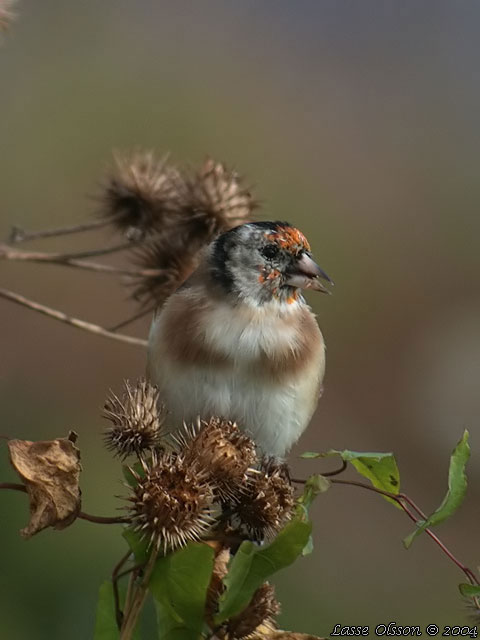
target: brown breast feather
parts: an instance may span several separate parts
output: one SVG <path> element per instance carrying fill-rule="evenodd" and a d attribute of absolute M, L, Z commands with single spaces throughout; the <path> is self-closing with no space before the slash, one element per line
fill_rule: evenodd
<path fill-rule="evenodd" d="M 212 306 L 206 298 L 192 295 L 190 291 L 172 295 L 162 312 L 164 314 L 162 340 L 166 354 L 177 363 L 192 366 L 212 366 L 225 368 L 232 364 L 231 359 L 205 342 L 204 328 L 209 316 L 212 312 Z"/>
<path fill-rule="evenodd" d="M 215 303 L 191 289 L 173 295 L 163 309 L 163 329 L 161 338 L 166 356 L 178 363 L 187 366 L 212 367 L 226 369 L 234 366 L 234 360 L 205 341 L 204 327 L 215 316 Z M 320 352 L 323 348 L 323 339 L 314 315 L 306 305 L 299 307 L 298 312 L 275 318 L 280 336 L 282 327 L 296 325 L 295 338 L 287 343 L 279 340 L 277 349 L 262 350 L 258 360 L 252 362 L 251 369 L 252 375 L 263 379 L 268 378 L 277 382 L 293 379 L 303 371 L 311 371 L 312 375 L 316 375 L 315 362 L 321 359 Z M 249 316 L 256 312 L 250 308 L 239 309 L 232 311 L 244 315 L 246 324 L 250 320 Z"/>
<path fill-rule="evenodd" d="M 288 344 L 280 343 L 278 349 L 270 353 L 263 353 L 260 364 L 264 374 L 279 382 L 289 379 L 294 379 L 304 372 L 309 371 L 314 375 L 319 374 L 314 364 L 322 358 L 320 353 L 323 348 L 323 338 L 314 315 L 307 306 L 301 306 L 297 313 L 291 314 L 283 319 L 286 324 L 294 323 L 296 327 L 295 339 Z"/>

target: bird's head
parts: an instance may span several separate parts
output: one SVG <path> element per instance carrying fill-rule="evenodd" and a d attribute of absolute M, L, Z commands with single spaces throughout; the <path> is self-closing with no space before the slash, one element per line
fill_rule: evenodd
<path fill-rule="evenodd" d="M 331 280 L 314 261 L 311 256 L 310 246 L 306 238 L 299 230 L 287 223 L 278 222 L 254 222 L 241 225 L 222 234 L 214 242 L 211 247 L 208 260 L 212 277 L 227 293 L 238 296 L 247 302 L 260 305 L 273 300 L 288 303 L 296 302 L 301 288 L 330 293 L 320 281 L 320 278 L 332 284 Z"/>

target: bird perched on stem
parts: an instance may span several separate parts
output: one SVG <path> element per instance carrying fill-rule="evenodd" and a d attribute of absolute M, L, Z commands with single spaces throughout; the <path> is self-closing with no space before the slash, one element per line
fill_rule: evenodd
<path fill-rule="evenodd" d="M 196 270 L 167 300 L 154 316 L 150 332 L 147 370 L 151 381 L 159 387 L 160 395 L 170 413 L 170 423 L 194 422 L 198 417 L 208 420 L 213 414 L 237 422 L 266 455 L 283 458 L 307 427 L 321 394 L 325 365 L 325 351 L 323 338 L 314 315 L 301 294 L 301 288 L 329 293 L 320 280 L 331 281 L 312 258 L 309 243 L 301 232 L 286 222 L 249 222 L 224 232 L 207 247 Z"/>

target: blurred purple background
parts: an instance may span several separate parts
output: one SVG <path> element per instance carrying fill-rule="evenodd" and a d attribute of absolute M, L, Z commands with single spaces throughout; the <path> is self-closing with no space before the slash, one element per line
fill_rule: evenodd
<path fill-rule="evenodd" d="M 290 457 L 297 476 L 329 466 L 295 458 L 304 450 L 342 449 L 395 451 L 404 489 L 429 512 L 439 504 L 446 490 L 448 456 L 466 426 L 471 431 L 472 449 L 467 500 L 455 518 L 438 528 L 439 535 L 472 569 L 480 559 L 475 531 L 479 521 L 480 309 L 479 209 L 480 5 L 474 2 L 345 0 L 164 2 L 110 0 L 75 3 L 22 1 L 17 4 L 18 19 L 0 47 L 1 108 L 0 133 L 0 237 L 6 238 L 12 224 L 37 229 L 85 220 L 96 210 L 93 198 L 114 149 L 152 148 L 160 154 L 171 150 L 173 161 L 199 163 L 208 153 L 245 173 L 264 205 L 262 217 L 289 220 L 305 231 L 320 265 L 337 281 L 333 297 L 308 296 L 325 334 L 328 349 L 326 389 L 314 421 Z M 277 577 L 283 627 L 327 636 L 335 624 L 464 624 L 467 618 L 456 587 L 464 575 L 423 535 L 407 553 L 400 540 L 413 529 L 409 520 L 379 497 L 355 488 L 338 486 L 317 499 L 314 512 L 315 553 Z M 29 439 L 52 438 L 76 429 L 82 453 L 84 510 L 105 515 L 114 513 L 122 490 L 120 468 L 102 448 L 100 410 L 109 387 L 119 390 L 123 377 L 135 378 L 144 372 L 143 350 L 85 334 L 0 300 L 0 356 L 1 433 Z M 2 491 L 0 605 L 2 636 L 18 640 L 84 639 L 92 636 L 97 589 L 125 549 L 116 529 L 79 521 L 63 532 L 45 531 L 27 543 L 17 535 L 27 518 L 25 499 Z M 1 262 L 1 285 L 88 320 L 112 326 L 135 310 L 125 291 L 113 278 L 54 266 Z M 48 250 L 92 248 L 106 242 L 99 233 L 57 241 L 41 241 L 27 246 Z M 15 480 L 2 446 L 0 466 L 2 480 Z M 145 337 L 148 320 L 130 327 L 130 332 Z"/>

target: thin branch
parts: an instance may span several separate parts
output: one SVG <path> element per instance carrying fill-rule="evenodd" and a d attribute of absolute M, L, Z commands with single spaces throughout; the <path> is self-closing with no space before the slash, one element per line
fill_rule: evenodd
<path fill-rule="evenodd" d="M 346 470 L 347 466 L 347 461 L 343 460 L 342 461 L 342 466 L 332 471 L 319 474 L 325 477 L 330 477 L 338 475 L 342 473 Z M 308 482 L 307 481 L 306 479 L 296 478 L 290 478 L 291 482 L 298 484 L 304 485 Z"/>
<path fill-rule="evenodd" d="M 115 566 L 112 572 L 112 585 L 114 598 L 115 614 L 117 624 L 119 631 L 123 622 L 123 613 L 120 606 L 120 600 L 118 584 L 119 580 L 124 574 L 121 570 L 132 554 L 130 549 L 120 560 Z"/>
<path fill-rule="evenodd" d="M 28 299 L 21 295 L 6 289 L 0 288 L 0 298 L 4 298 L 65 323 L 69 325 L 97 335 L 133 345 L 147 347 L 147 341 L 142 339 L 127 335 L 114 333 L 98 325 L 91 323 L 69 316 L 62 312 Z"/>
<path fill-rule="evenodd" d="M 344 480 L 333 478 L 330 482 L 337 484 L 355 486 L 374 492 L 389 498 L 397 503 L 415 524 L 419 524 L 420 520 L 413 514 L 405 503 L 406 501 L 421 516 L 422 520 L 427 519 L 425 515 L 415 504 L 412 500 L 403 494 L 395 494 L 358 481 Z M 428 528 L 424 530 L 434 541 L 453 563 L 465 574 L 471 584 L 475 585 L 479 585 L 480 583 L 474 572 L 461 562 L 455 556 L 437 536 Z M 480 604 L 476 598 L 475 601 L 478 609 Z"/>
<path fill-rule="evenodd" d="M 9 238 L 9 242 L 13 244 L 42 238 L 55 237 L 88 231 L 108 226 L 109 221 L 101 219 L 84 223 L 38 231 L 27 231 L 17 226 L 13 226 Z"/>
<path fill-rule="evenodd" d="M 143 578 L 141 582 L 136 588 L 132 595 L 128 610 L 125 608 L 123 623 L 120 632 L 120 640 L 131 640 L 133 633 L 146 598 L 148 594 L 148 585 L 154 568 L 158 553 L 158 550 L 153 550 L 150 555 L 145 567 Z"/>
<path fill-rule="evenodd" d="M 342 473 L 346 470 L 348 464 L 346 460 L 342 460 L 342 466 L 338 468 L 335 470 L 321 474 L 325 477 L 330 477 L 338 475 Z"/>
<path fill-rule="evenodd" d="M 132 241 L 128 241 L 107 247 L 96 249 L 78 252 L 67 253 L 59 254 L 53 254 L 59 261 L 64 260 L 76 259 L 80 258 L 93 257 L 111 254 L 130 249 L 138 243 Z"/>
<path fill-rule="evenodd" d="M 6 482 L 8 483 L 0 483 L 0 489 L 7 489 L 19 491 L 23 492 L 27 492 L 25 485 L 18 483 L 10 483 Z"/>
<path fill-rule="evenodd" d="M 156 304 L 141 311 L 121 322 L 114 326 L 107 329 L 112 332 L 116 332 L 117 330 L 126 326 L 154 311 L 158 305 Z"/>
<path fill-rule="evenodd" d="M 29 251 L 13 248 L 5 244 L 0 244 L 0 259 L 60 265 L 98 272 L 133 276 L 138 277 L 154 277 L 161 274 L 163 270 L 155 269 L 139 269 L 123 267 L 119 267 L 107 264 L 91 262 L 79 259 L 78 256 L 99 255 L 110 252 L 107 250 L 95 250 L 92 252 L 87 252 L 72 254 L 68 254 Z M 114 249 L 115 251 L 120 250 L 118 245 Z"/>
<path fill-rule="evenodd" d="M 135 584 L 137 580 L 139 574 L 142 567 L 135 566 L 133 571 L 129 575 L 128 583 L 127 585 L 127 589 L 124 602 L 124 610 L 129 610 L 131 605 L 132 599 L 135 592 Z M 122 613 L 122 625 L 123 623 L 123 611 Z"/>
<path fill-rule="evenodd" d="M 132 522 L 128 517 L 112 517 L 96 516 L 83 512 L 79 512 L 77 517 L 84 520 L 95 523 L 102 524 L 124 524 Z"/>
<path fill-rule="evenodd" d="M 77 518 L 100 524 L 122 524 L 129 523 L 130 519 L 126 517 L 113 517 L 97 516 L 80 511 L 77 516 Z M 0 483 L 0 489 L 8 489 L 22 492 L 27 494 L 27 489 L 25 485 L 20 483 L 12 483 L 7 482 L 3 483 Z"/>

